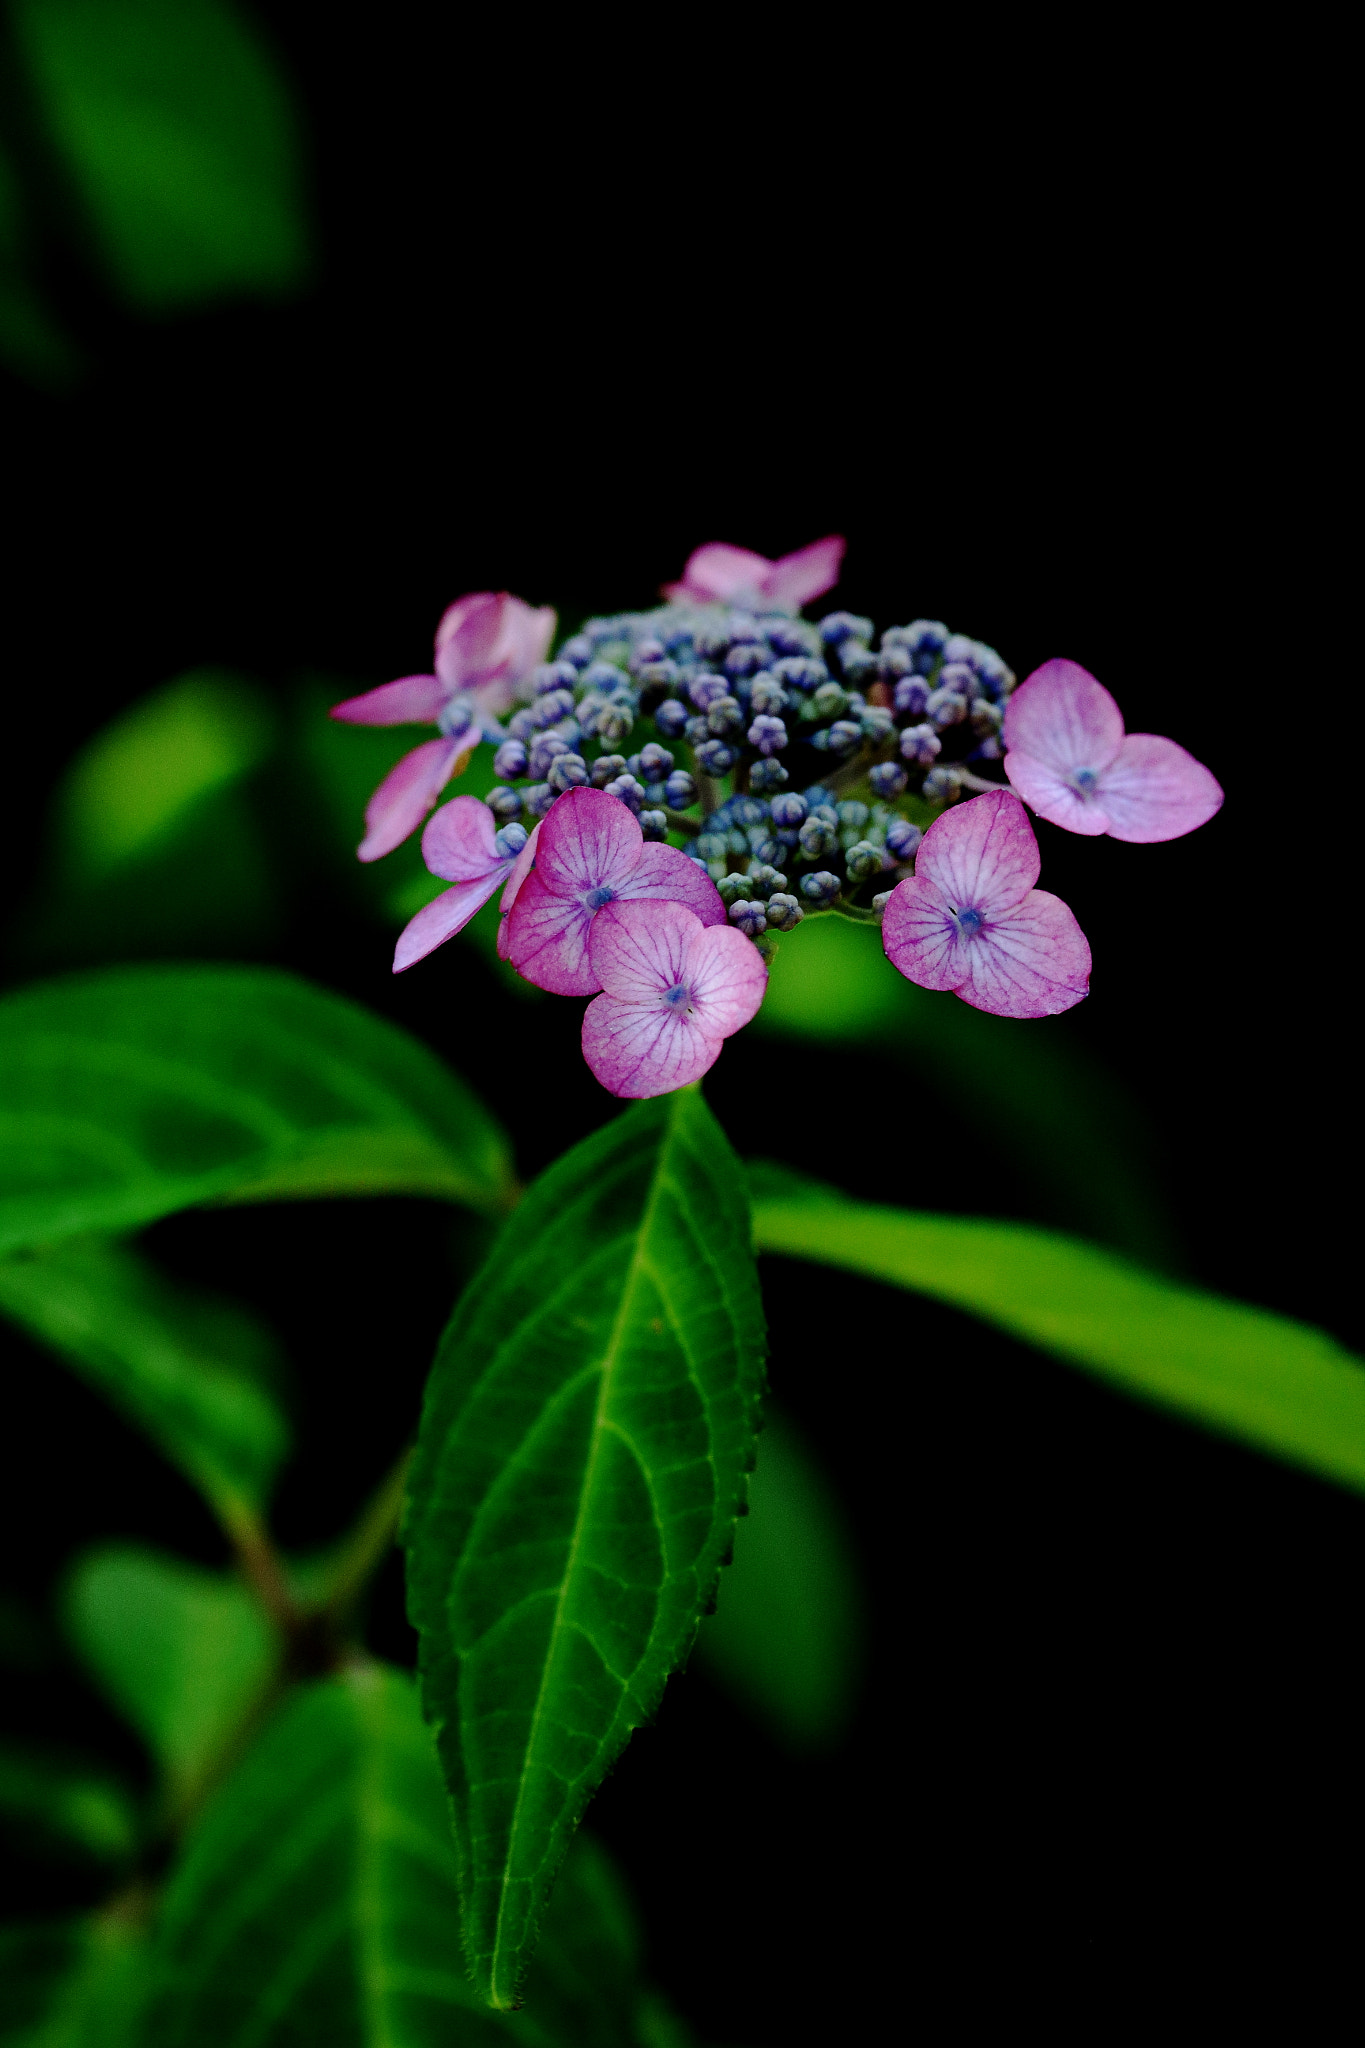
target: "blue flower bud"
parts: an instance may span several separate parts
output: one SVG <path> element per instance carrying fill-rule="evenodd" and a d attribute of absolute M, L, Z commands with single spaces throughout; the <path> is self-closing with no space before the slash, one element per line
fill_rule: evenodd
<path fill-rule="evenodd" d="M 810 861 L 828 857 L 836 851 L 839 843 L 837 827 L 817 817 L 807 817 L 799 831 L 799 843 L 802 856 Z"/>
<path fill-rule="evenodd" d="M 935 767 L 925 776 L 922 792 L 926 800 L 932 802 L 951 802 L 961 794 L 961 784 L 958 774 L 950 767 Z"/>
<path fill-rule="evenodd" d="M 729 921 L 747 937 L 756 938 L 766 930 L 767 920 L 764 907 L 758 903 L 750 901 L 736 901 L 729 907 Z"/>
<path fill-rule="evenodd" d="M 771 814 L 769 805 L 749 795 L 738 795 L 730 799 L 727 807 L 736 824 L 746 829 L 768 821 Z"/>
<path fill-rule="evenodd" d="M 978 697 L 969 705 L 969 719 L 973 732 L 980 738 L 990 738 L 999 733 L 1003 722 L 1003 714 L 1000 707 L 986 699 Z"/>
<path fill-rule="evenodd" d="M 772 672 L 785 689 L 802 694 L 809 693 L 828 681 L 828 672 L 824 663 L 806 656 L 780 658 L 774 665 Z"/>
<path fill-rule="evenodd" d="M 969 662 L 961 661 L 945 662 L 937 677 L 937 684 L 940 689 L 950 689 L 967 698 L 977 694 L 977 676 Z"/>
<path fill-rule="evenodd" d="M 802 877 L 800 885 L 801 891 L 808 901 L 817 906 L 827 905 L 837 900 L 841 892 L 840 878 L 826 870 Z"/>
<path fill-rule="evenodd" d="M 994 696 L 1007 696 L 1014 687 L 1015 676 L 998 652 L 984 643 L 977 643 L 974 659 L 974 667 L 988 693 Z"/>
<path fill-rule="evenodd" d="M 879 763 L 871 769 L 868 779 L 875 795 L 886 801 L 892 800 L 905 789 L 908 779 L 906 770 L 895 761 Z"/>
<path fill-rule="evenodd" d="M 523 850 L 529 836 L 525 827 L 518 823 L 513 822 L 504 825 L 494 836 L 494 849 L 502 859 L 513 858 Z"/>
<path fill-rule="evenodd" d="M 951 634 L 942 645 L 942 658 L 945 664 L 970 664 L 977 644 L 969 636 L 961 634 Z"/>
<path fill-rule="evenodd" d="M 589 781 L 589 770 L 582 757 L 575 753 L 565 752 L 554 758 L 549 767 L 547 779 L 551 787 L 561 793 L 572 787 L 585 786 Z"/>
<path fill-rule="evenodd" d="M 912 676 L 903 679 L 896 684 L 894 695 L 894 706 L 897 714 L 917 718 L 923 713 L 930 696 L 929 687 L 921 676 Z"/>
<path fill-rule="evenodd" d="M 805 821 L 808 806 L 806 797 L 793 792 L 779 795 L 772 799 L 770 809 L 774 824 L 781 827 L 798 828 Z"/>
<path fill-rule="evenodd" d="M 756 643 L 763 641 L 764 634 L 755 618 L 747 612 L 737 609 L 730 612 L 727 628 L 731 644 Z"/>
<path fill-rule="evenodd" d="M 591 766 L 591 780 L 594 787 L 603 788 L 627 770 L 627 763 L 624 757 L 609 754 L 600 756 Z"/>
<path fill-rule="evenodd" d="M 639 757 L 641 775 L 646 781 L 663 780 L 668 776 L 674 765 L 674 754 L 655 742 L 649 742 L 641 751 Z"/>
<path fill-rule="evenodd" d="M 685 771 L 676 771 L 667 777 L 665 785 L 665 794 L 667 805 L 674 810 L 687 810 L 697 801 L 697 786 L 693 777 Z"/>
<path fill-rule="evenodd" d="M 987 761 L 1000 759 L 1005 751 L 1002 740 L 997 737 L 989 737 L 969 755 L 969 759 Z"/>
<path fill-rule="evenodd" d="M 625 677 L 614 664 L 595 659 L 580 677 L 580 682 L 588 688 L 600 690 L 607 694 L 611 694 L 625 683 Z"/>
<path fill-rule="evenodd" d="M 727 695 L 712 700 L 708 705 L 706 715 L 709 732 L 716 737 L 723 737 L 738 732 L 743 726 L 744 716 L 741 706 L 735 698 Z"/>
<path fill-rule="evenodd" d="M 828 615 L 819 625 L 820 638 L 826 646 L 840 647 L 849 640 L 865 643 L 871 639 L 874 629 L 872 620 L 840 611 Z"/>
<path fill-rule="evenodd" d="M 668 830 L 668 820 L 664 811 L 657 809 L 642 809 L 639 814 L 639 820 L 645 841 L 666 842 Z"/>
<path fill-rule="evenodd" d="M 470 699 L 462 695 L 452 699 L 441 708 L 436 721 L 439 731 L 448 738 L 461 739 L 474 724 L 474 708 Z"/>
<path fill-rule="evenodd" d="M 696 853 L 707 863 L 726 859 L 728 850 L 725 832 L 709 830 L 699 834 L 695 842 Z"/>
<path fill-rule="evenodd" d="M 654 721 L 659 731 L 667 738 L 677 738 L 681 736 L 689 718 L 688 710 L 682 702 L 673 697 L 662 702 L 654 709 Z"/>
<path fill-rule="evenodd" d="M 781 860 L 783 851 L 781 844 L 772 834 L 770 828 L 757 827 L 751 829 L 749 836 L 749 850 L 753 860 L 761 865 L 770 866 Z"/>
<path fill-rule="evenodd" d="M 853 683 L 864 683 L 875 679 L 878 668 L 878 658 L 866 647 L 849 640 L 839 650 L 842 673 L 846 681 Z"/>
<path fill-rule="evenodd" d="M 528 763 L 527 747 L 522 740 L 513 739 L 504 742 L 495 753 L 493 765 L 494 774 L 509 781 L 525 775 Z"/>
<path fill-rule="evenodd" d="M 858 800 L 845 800 L 836 804 L 836 814 L 839 824 L 843 827 L 852 827 L 860 831 L 867 823 L 870 815 L 869 806 Z"/>
<path fill-rule="evenodd" d="M 694 635 L 691 623 L 681 622 L 662 629 L 665 648 L 668 654 L 679 661 L 690 658 L 694 648 Z"/>
<path fill-rule="evenodd" d="M 566 689 L 572 692 L 579 683 L 579 672 L 572 662 L 563 659 L 536 667 L 531 678 L 531 686 L 534 694 L 538 697 L 557 690 Z"/>
<path fill-rule="evenodd" d="M 591 661 L 593 656 L 593 642 L 584 634 L 580 633 L 566 642 L 560 651 L 560 661 L 581 667 Z"/>
<path fill-rule="evenodd" d="M 528 772 L 540 780 L 547 776 L 550 765 L 557 756 L 571 751 L 567 742 L 558 734 L 540 734 L 529 749 Z"/>
<path fill-rule="evenodd" d="M 846 870 L 851 880 L 861 881 L 882 870 L 883 864 L 882 848 L 864 839 L 856 843 L 847 850 L 845 858 Z"/>
<path fill-rule="evenodd" d="M 642 666 L 662 661 L 666 658 L 667 651 L 662 641 L 651 634 L 643 637 L 635 643 L 629 666 L 632 671 L 637 673 Z"/>
<path fill-rule="evenodd" d="M 749 837 L 747 831 L 732 823 L 726 833 L 726 845 L 730 854 L 747 859 L 750 853 Z"/>
<path fill-rule="evenodd" d="M 861 743 L 861 730 L 859 725 L 847 720 L 837 720 L 833 725 L 815 734 L 812 742 L 817 748 L 839 754 L 849 753 Z"/>
<path fill-rule="evenodd" d="M 905 819 L 897 818 L 888 825 L 886 832 L 886 849 L 896 861 L 904 862 L 912 858 L 923 836 L 922 829 L 917 825 Z"/>
<path fill-rule="evenodd" d="M 724 678 L 711 672 L 704 671 L 693 679 L 688 690 L 693 704 L 703 712 L 716 700 L 729 695 L 729 686 Z"/>
<path fill-rule="evenodd" d="M 495 817 L 506 823 L 519 817 L 523 807 L 522 793 L 516 789 L 507 787 L 495 787 L 489 791 L 485 801 Z"/>
<path fill-rule="evenodd" d="M 533 818 L 539 819 L 545 816 L 555 800 L 558 793 L 546 782 L 540 782 L 522 790 L 524 812 Z"/>
<path fill-rule="evenodd" d="M 910 674 L 913 666 L 913 658 L 909 649 L 898 643 L 888 643 L 888 635 L 883 635 L 882 650 L 878 663 L 878 672 L 881 679 L 893 685 Z"/>
<path fill-rule="evenodd" d="M 902 629 L 904 641 L 914 655 L 928 654 L 936 657 L 949 641 L 949 630 L 943 622 L 921 619 Z"/>
<path fill-rule="evenodd" d="M 968 713 L 968 699 L 956 690 L 939 688 L 931 694 L 926 707 L 927 715 L 937 729 L 942 730 L 963 722 Z"/>
<path fill-rule="evenodd" d="M 751 707 L 755 714 L 779 715 L 788 707 L 789 697 L 781 683 L 770 671 L 764 670 L 755 676 L 751 689 Z"/>
<path fill-rule="evenodd" d="M 879 917 L 883 916 L 894 891 L 883 891 L 873 896 L 871 904 L 872 911 Z"/>
<path fill-rule="evenodd" d="M 533 738 L 537 729 L 535 720 L 529 708 L 523 708 L 514 713 L 508 721 L 507 730 L 511 737 L 527 742 Z"/>
<path fill-rule="evenodd" d="M 941 743 L 932 726 L 924 723 L 904 729 L 900 742 L 900 753 L 905 760 L 926 767 L 935 760 L 941 750 Z"/>
<path fill-rule="evenodd" d="M 617 798 L 638 815 L 643 803 L 644 791 L 637 779 L 629 774 L 622 774 L 605 786 L 605 793 Z"/>
<path fill-rule="evenodd" d="M 601 741 L 608 745 L 614 745 L 629 736 L 634 724 L 634 710 L 629 704 L 613 701 L 605 706 L 597 715 L 594 724 L 594 730 Z"/>
<path fill-rule="evenodd" d="M 703 742 L 696 750 L 697 765 L 703 773 L 717 777 L 727 773 L 734 764 L 735 756 L 734 750 L 722 740 L 714 739 Z"/>
<path fill-rule="evenodd" d="M 642 709 L 647 709 L 675 693 L 681 678 L 681 672 L 677 664 L 668 659 L 643 665 L 635 672 L 639 689 L 639 704 Z"/>
<path fill-rule="evenodd" d="M 848 705 L 848 693 L 841 684 L 828 680 L 817 687 L 810 702 L 810 714 L 817 718 L 834 717 L 845 711 Z"/>
<path fill-rule="evenodd" d="M 571 691 L 557 689 L 538 699 L 531 708 L 531 716 L 537 730 L 546 730 L 571 714 L 574 709 L 574 699 Z"/>
<path fill-rule="evenodd" d="M 725 657 L 723 665 L 728 676 L 736 680 L 752 676 L 765 667 L 767 657 L 767 648 L 761 645 L 741 644 L 732 646 Z"/>
<path fill-rule="evenodd" d="M 882 706 L 869 706 L 863 710 L 860 719 L 860 730 L 864 740 L 878 746 L 893 738 L 894 726 L 891 712 Z"/>
<path fill-rule="evenodd" d="M 784 765 L 775 759 L 769 758 L 754 763 L 749 775 L 750 787 L 755 791 L 766 792 L 778 789 L 788 781 L 788 771 Z"/>
<path fill-rule="evenodd" d="M 683 734 L 694 749 L 702 744 L 711 736 L 705 714 L 688 717 Z"/>
<path fill-rule="evenodd" d="M 814 655 L 820 643 L 815 629 L 802 620 L 769 616 L 763 619 L 763 629 L 769 644 L 780 657 L 798 658 Z"/>
<path fill-rule="evenodd" d="M 755 718 L 747 731 L 748 742 L 766 757 L 784 749 L 788 744 L 788 730 L 781 718 L 765 714 Z"/>
<path fill-rule="evenodd" d="M 824 806 L 833 806 L 833 795 L 825 786 L 817 784 L 807 788 L 804 795 L 808 811 L 814 811 Z"/>
<path fill-rule="evenodd" d="M 772 929 L 782 931 L 793 929 L 805 915 L 796 895 L 778 892 L 770 895 L 765 906 L 768 926 Z"/>
<path fill-rule="evenodd" d="M 751 900 L 753 893 L 753 883 L 747 874 L 727 873 L 717 886 L 723 902 L 729 908 L 741 901 Z"/>
<path fill-rule="evenodd" d="M 754 897 L 765 901 L 775 892 L 784 891 L 787 885 L 787 877 L 769 861 L 757 859 L 750 864 L 748 875 Z"/>

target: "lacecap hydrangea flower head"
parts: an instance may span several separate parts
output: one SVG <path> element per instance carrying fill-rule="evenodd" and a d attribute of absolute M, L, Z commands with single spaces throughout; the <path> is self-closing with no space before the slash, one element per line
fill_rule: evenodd
<path fill-rule="evenodd" d="M 1050 660 L 1020 684 L 996 650 L 927 617 L 876 631 L 870 618 L 835 609 L 814 624 L 799 613 L 836 585 L 845 543 L 834 535 L 775 560 L 720 542 L 699 547 L 654 610 L 592 618 L 548 659 L 556 614 L 505 594 L 475 593 L 450 608 L 439 627 L 433 676 L 407 677 L 335 707 L 334 717 L 368 724 L 436 720 L 440 735 L 403 758 L 370 801 L 360 858 L 376 859 L 416 830 L 482 739 L 493 744 L 496 784 L 484 799 L 458 795 L 429 818 L 421 845 L 429 869 L 452 885 L 414 918 L 397 942 L 395 971 L 410 967 L 460 930 L 500 888 L 498 952 L 525 978 L 556 994 L 592 998 L 583 1015 L 584 1057 L 604 1087 L 621 1096 L 657 1095 L 699 1078 L 761 1003 L 778 935 L 822 913 L 880 925 L 889 965 L 922 988 L 952 992 L 975 1007 L 1021 1020 L 1065 1011 L 1088 993 L 1090 949 L 1068 906 L 1039 887 L 1040 853 L 1027 810 L 1071 831 L 1144 843 L 1177 837 L 1212 818 L 1223 796 L 1211 773 L 1170 738 L 1127 733 L 1115 699 L 1075 662 Z"/>

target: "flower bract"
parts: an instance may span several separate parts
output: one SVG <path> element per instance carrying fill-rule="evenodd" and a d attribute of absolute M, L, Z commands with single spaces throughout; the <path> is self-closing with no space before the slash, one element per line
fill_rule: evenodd
<path fill-rule="evenodd" d="M 829 536 L 774 561 L 752 551 L 719 542 L 704 544 L 689 557 L 680 582 L 664 586 L 663 594 L 671 600 L 713 601 L 750 604 L 795 611 L 833 588 L 837 582 L 847 542 L 840 536 Z"/>
<path fill-rule="evenodd" d="M 700 1078 L 714 1063 L 726 1038 L 749 1022 L 761 1004 L 768 975 L 759 953 L 746 937 L 730 926 L 707 924 L 680 903 L 648 903 L 637 901 L 615 901 L 593 919 L 589 944 L 592 971 L 602 991 L 585 1011 L 581 1036 L 585 1060 L 600 1083 L 616 1096 L 639 1098 L 663 1094 Z"/>
<path fill-rule="evenodd" d="M 406 970 L 462 929 L 508 876 L 526 843 L 524 830 L 516 825 L 499 833 L 496 820 L 485 803 L 472 797 L 460 795 L 437 811 L 424 830 L 422 854 L 429 871 L 455 884 L 419 911 L 402 932 L 396 945 L 393 972 Z"/>

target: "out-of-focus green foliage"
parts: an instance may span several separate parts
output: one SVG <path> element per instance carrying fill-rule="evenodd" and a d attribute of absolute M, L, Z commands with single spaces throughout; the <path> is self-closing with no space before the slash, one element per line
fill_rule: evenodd
<path fill-rule="evenodd" d="M 0 1000 L 0 1253 L 95 1230 L 124 1230 L 195 1203 L 403 1192 L 425 1194 L 495 1213 L 507 1207 L 513 1185 L 508 1140 L 472 1091 L 415 1039 L 358 1007 L 283 973 L 264 969 L 166 966 L 112 970 L 30 988 Z"/>
<path fill-rule="evenodd" d="M 1005 1146 L 1030 1180 L 1041 1181 L 1077 1225 L 1140 1257 L 1162 1263 L 1170 1250 L 1163 1215 L 1144 1172 L 1145 1138 L 1136 1111 L 1120 1089 L 1088 1057 L 1069 1018 L 1017 1022 L 980 1013 L 951 995 L 920 990 L 889 967 L 877 928 L 825 915 L 809 919 L 781 940 L 763 1006 L 750 1029 L 831 1046 L 871 1046 L 902 1059 L 935 1100 L 933 1132 L 921 1121 L 926 1145 Z M 894 1121 L 899 1105 L 887 1104 L 886 1115 Z"/>
<path fill-rule="evenodd" d="M 110 1546 L 88 1554 L 73 1568 L 64 1597 L 64 1616 L 73 1647 L 110 1701 L 141 1735 L 166 1775 L 168 1801 L 172 1807 L 218 1760 L 273 1677 L 279 1647 L 258 1605 L 239 1582 L 153 1551 L 130 1546 Z"/>
<path fill-rule="evenodd" d="M 699 1092 L 687 1089 L 634 1107 L 568 1153 L 535 1182 L 459 1305 L 432 1367 L 404 1522 L 410 1612 L 420 1632 L 423 1704 L 437 1731 L 459 1844 L 466 1951 L 484 2002 L 511 2009 L 540 1929 L 545 1899 L 583 1808 L 634 1729 L 651 1717 L 713 1594 L 752 1463 L 763 1369 L 763 1329 L 741 1169 Z"/>
<path fill-rule="evenodd" d="M 7 153 L 0 146 L 0 360 L 36 386 L 59 390 L 71 387 L 78 379 L 84 364 L 80 352 L 46 304 L 31 274 L 32 247 L 18 179 Z"/>
<path fill-rule="evenodd" d="M 87 1919 L 36 1923 L 0 1928 L 0 2048 L 141 2048 L 140 2018 L 145 1990 L 145 1937 L 137 1902 L 128 1900 Z"/>
<path fill-rule="evenodd" d="M 231 296 L 279 296 L 305 282 L 311 263 L 298 122 L 276 60 L 247 15 L 221 0 L 10 0 L 14 29 L 40 116 L 78 193 L 112 285 L 141 311 L 164 312 Z"/>
<path fill-rule="evenodd" d="M 1365 1364 L 1315 1328 L 1161 1279 L 1089 1243 L 1032 1227 L 912 1212 L 859 1203 L 777 1167 L 753 1168 L 755 1247 L 860 1273 L 950 1303 L 1141 1398 L 1356 1490 L 1365 1490 Z"/>
<path fill-rule="evenodd" d="M 749 1513 L 737 1524 L 733 1564 L 721 1574 L 716 1613 L 702 1624 L 695 1653 L 699 1661 L 794 1751 L 816 1750 L 840 1737 L 855 1703 L 862 1664 L 863 1604 L 860 1580 L 839 1506 L 810 1452 L 782 1412 L 769 1407 L 749 1488 Z"/>
<path fill-rule="evenodd" d="M 78 1238 L 0 1261 L 0 1309 L 55 1351 L 152 1437 L 167 1458 L 187 1475 L 231 1527 L 241 1503 L 259 1509 L 289 1448 L 289 1429 L 270 1388 L 279 1375 L 279 1358 L 269 1333 L 238 1307 L 170 1284 L 132 1250 L 103 1240 Z"/>
<path fill-rule="evenodd" d="M 0 1740 L 0 1837 L 8 1837 L 11 1846 L 41 1856 L 106 1864 L 123 1863 L 132 1853 L 139 1837 L 135 1805 L 126 1787 L 102 1768 L 58 1750 Z"/>

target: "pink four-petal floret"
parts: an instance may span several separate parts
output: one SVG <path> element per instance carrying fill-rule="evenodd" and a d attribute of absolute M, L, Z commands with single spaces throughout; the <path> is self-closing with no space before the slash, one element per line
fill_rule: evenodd
<path fill-rule="evenodd" d="M 765 965 L 751 942 L 730 925 L 708 926 L 681 904 L 619 901 L 605 907 L 592 922 L 589 944 L 592 970 L 603 992 L 586 1008 L 581 1042 L 586 1062 L 602 1085 L 618 1097 L 640 1098 L 660 1095 L 699 1079 L 716 1062 L 724 1039 L 750 1021 L 762 1002 L 767 978 Z"/>
<path fill-rule="evenodd" d="M 537 829 L 534 852 L 529 845 L 512 871 L 502 907 L 507 914 L 500 949 L 524 978 L 556 994 L 571 995 L 595 994 L 601 985 L 591 961 L 588 941 L 593 921 L 604 907 L 617 900 L 673 901 L 685 905 L 706 926 L 725 924 L 726 912 L 718 891 L 704 869 L 677 849 L 662 843 L 645 842 L 638 820 L 621 800 L 604 792 L 580 786 L 561 796 Z"/>
<path fill-rule="evenodd" d="M 533 608 L 505 593 L 470 593 L 449 606 L 436 631 L 434 674 L 404 677 L 332 707 L 331 717 L 340 721 L 379 726 L 436 721 L 443 734 L 406 754 L 378 786 L 365 811 L 366 835 L 357 852 L 362 861 L 374 861 L 398 846 L 419 826 L 454 773 L 458 761 L 483 737 L 500 737 L 497 717 L 510 707 L 521 685 L 548 653 L 557 617 L 552 607 Z"/>
<path fill-rule="evenodd" d="M 680 582 L 662 586 L 667 599 L 767 606 L 794 612 L 830 590 L 838 580 L 846 543 L 842 536 L 829 536 L 774 561 L 750 550 L 723 543 L 706 543 L 689 556 Z"/>
<path fill-rule="evenodd" d="M 1126 734 L 1122 715 L 1112 694 L 1078 663 L 1054 658 L 1033 672 L 1010 697 L 1004 721 L 1005 770 L 1012 786 L 1039 816 L 1086 837 L 1106 834 L 1128 842 L 1153 843 L 1180 837 L 1207 822 L 1223 804 L 1223 791 L 1210 771 L 1173 740 L 1151 734 Z"/>
<path fill-rule="evenodd" d="M 950 990 L 976 1009 L 1016 1018 L 1047 1016 L 1070 1009 L 1087 995 L 1091 963 L 1090 948 L 1071 910 L 1056 897 L 1033 887 L 1041 868 L 1037 843 L 1019 798 L 1003 790 L 979 796 L 942 815 L 928 829 L 916 855 L 916 873 L 893 891 L 884 913 L 883 942 L 888 959 L 908 980 L 931 990 Z"/>
<path fill-rule="evenodd" d="M 486 804 L 470 796 L 459 796 L 441 807 L 427 825 L 422 838 L 422 855 L 430 872 L 455 884 L 427 905 L 407 924 L 396 945 L 393 972 L 404 971 L 461 930 L 506 879 L 519 856 L 501 853 L 496 846 L 497 822 Z"/>

